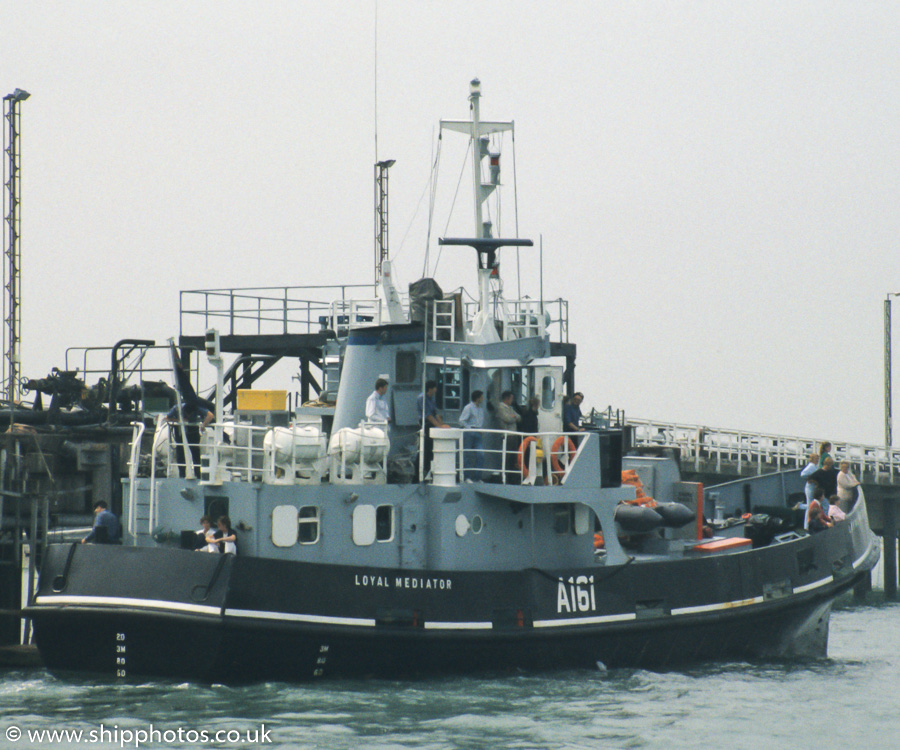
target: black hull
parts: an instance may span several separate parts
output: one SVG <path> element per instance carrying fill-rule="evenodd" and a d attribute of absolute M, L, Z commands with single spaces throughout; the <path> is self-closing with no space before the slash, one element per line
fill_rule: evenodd
<path fill-rule="evenodd" d="M 782 612 L 751 617 L 737 616 L 713 622 L 675 625 L 666 623 L 574 634 L 462 637 L 382 632 L 364 635 L 321 628 L 281 628 L 263 624 L 232 628 L 169 616 L 157 618 L 123 612 L 81 612 L 62 618 L 42 618 L 37 640 L 47 667 L 52 673 L 90 673 L 122 678 L 162 677 L 212 683 L 235 684 L 265 680 L 304 681 L 318 678 L 375 677 L 422 677 L 432 675 L 505 673 L 518 670 L 542 671 L 604 667 L 663 669 L 696 662 L 769 658 L 814 658 L 824 656 L 831 602 L 813 602 Z M 773 646 L 806 641 L 806 650 Z M 125 646 L 121 663 L 116 663 L 115 645 Z"/>
<path fill-rule="evenodd" d="M 693 560 L 663 561 L 569 571 L 467 572 L 416 573 L 213 555 L 178 550 L 88 546 L 50 548 L 35 605 L 30 609 L 41 654 L 49 670 L 99 673 L 121 678 L 152 676 L 226 683 L 266 680 L 300 681 L 325 677 L 394 676 L 582 668 L 607 667 L 665 668 L 694 661 L 825 655 L 831 600 L 863 577 L 873 552 L 854 552 L 850 536 L 839 529 L 815 537 L 745 553 Z M 580 576 L 594 576 L 589 586 L 576 584 Z"/>

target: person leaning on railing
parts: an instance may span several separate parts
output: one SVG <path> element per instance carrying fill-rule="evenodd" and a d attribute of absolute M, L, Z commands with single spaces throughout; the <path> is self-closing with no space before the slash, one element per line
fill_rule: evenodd
<path fill-rule="evenodd" d="M 482 469 L 484 465 L 483 442 L 483 436 L 481 432 L 484 426 L 485 414 L 483 403 L 484 398 L 482 390 L 476 390 L 471 393 L 471 400 L 464 408 L 459 419 L 460 425 L 466 430 L 463 435 L 465 476 L 466 480 L 477 481 L 482 479 Z"/>
<path fill-rule="evenodd" d="M 837 476 L 837 496 L 842 503 L 843 507 L 849 509 L 856 495 L 856 488 L 861 484 L 850 470 L 850 463 L 843 460 L 840 464 L 840 470 Z"/>
<path fill-rule="evenodd" d="M 428 475 L 434 455 L 434 449 L 431 428 L 448 428 L 437 409 L 435 398 L 437 391 L 437 385 L 435 381 L 429 379 L 425 384 L 425 391 L 417 397 L 416 408 L 421 420 L 420 425 L 424 432 L 423 480 Z"/>
<path fill-rule="evenodd" d="M 584 397 L 581 392 L 576 392 L 571 398 L 564 408 L 564 430 L 567 432 L 576 432 L 585 431 L 581 424 L 582 414 L 580 409 L 580 405 L 583 401 Z"/>

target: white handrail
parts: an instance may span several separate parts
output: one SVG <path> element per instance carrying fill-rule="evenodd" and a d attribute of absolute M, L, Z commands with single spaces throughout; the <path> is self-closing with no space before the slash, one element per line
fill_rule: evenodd
<path fill-rule="evenodd" d="M 695 470 L 700 471 L 702 461 L 715 460 L 716 471 L 721 471 L 723 461 L 736 463 L 739 473 L 747 463 L 754 467 L 757 473 L 772 471 L 771 464 L 778 470 L 804 467 L 810 453 L 817 452 L 824 439 L 719 428 L 655 420 L 628 418 L 626 423 L 634 428 L 634 441 L 637 446 L 679 447 L 684 461 L 693 461 Z M 878 482 L 885 475 L 890 478 L 900 478 L 900 449 L 878 445 L 852 443 L 830 440 L 836 464 L 846 459 L 859 473 L 872 472 Z"/>
<path fill-rule="evenodd" d="M 136 481 L 139 464 L 140 450 L 145 427 L 144 423 L 142 422 L 132 422 L 133 432 L 129 464 L 129 503 L 128 528 L 129 534 L 134 535 L 136 527 L 135 523 L 136 507 Z"/>

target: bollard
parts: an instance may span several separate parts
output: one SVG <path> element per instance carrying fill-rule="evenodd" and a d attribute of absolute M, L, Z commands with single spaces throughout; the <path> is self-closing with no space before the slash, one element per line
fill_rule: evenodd
<path fill-rule="evenodd" d="M 434 442 L 434 454 L 432 465 L 433 485 L 448 487 L 457 485 L 459 460 L 457 460 L 462 436 L 462 430 L 454 428 L 431 429 L 431 435 Z"/>

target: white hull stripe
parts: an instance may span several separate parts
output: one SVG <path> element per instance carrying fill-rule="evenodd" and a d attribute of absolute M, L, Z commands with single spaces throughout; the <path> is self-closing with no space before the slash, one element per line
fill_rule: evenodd
<path fill-rule="evenodd" d="M 221 615 L 221 608 L 214 606 L 155 600 L 121 597 L 81 596 L 42 595 L 35 598 L 35 605 L 89 605 L 115 607 L 129 607 L 170 611 L 177 611 L 196 614 L 206 614 Z"/>
<path fill-rule="evenodd" d="M 764 601 L 762 596 L 747 599 L 714 604 L 677 608 L 671 611 L 671 615 L 682 615 L 725 610 L 748 606 L 760 603 Z"/>
<path fill-rule="evenodd" d="M 794 595 L 815 589 L 833 582 L 833 576 L 828 576 L 828 577 L 812 583 L 797 587 L 793 591 Z"/>
<path fill-rule="evenodd" d="M 120 606 L 145 609 L 216 615 L 222 614 L 221 608 L 213 606 L 154 600 L 119 597 L 42 595 L 36 598 L 35 605 L 90 605 L 111 607 Z M 325 616 L 239 609 L 226 609 L 224 615 L 228 617 L 367 627 L 375 627 L 375 619 Z M 614 615 L 542 620 L 533 622 L 534 628 L 546 628 L 589 625 L 636 620 L 636 613 L 623 613 Z M 673 609 L 671 615 L 686 615 L 727 610 L 762 603 L 765 599 L 760 596 L 743 600 Z M 493 627 L 491 622 L 453 622 L 425 621 L 424 628 L 428 630 L 489 630 Z M 800 594 L 830 584 L 833 580 L 833 575 L 818 581 L 795 588 L 792 594 Z"/>
<path fill-rule="evenodd" d="M 575 626 L 606 623 L 613 622 L 628 621 L 636 619 L 635 613 L 622 613 L 624 614 L 574 618 L 534 621 L 534 628 L 545 627 Z"/>
<path fill-rule="evenodd" d="M 233 617 L 315 623 L 320 624 L 329 624 L 374 627 L 376 623 L 375 619 L 324 616 L 251 610 L 235 609 L 225 609 L 225 615 Z"/>

